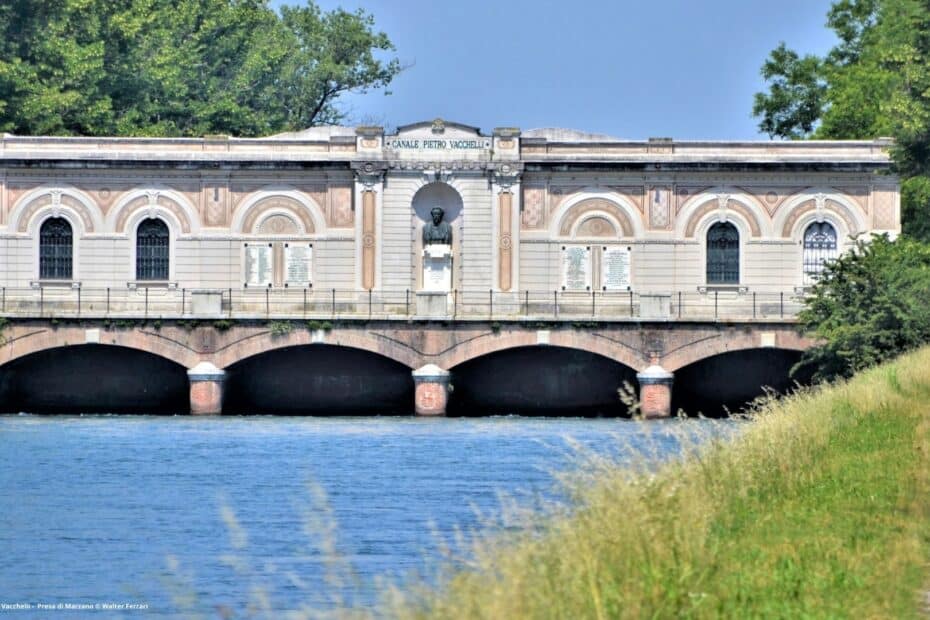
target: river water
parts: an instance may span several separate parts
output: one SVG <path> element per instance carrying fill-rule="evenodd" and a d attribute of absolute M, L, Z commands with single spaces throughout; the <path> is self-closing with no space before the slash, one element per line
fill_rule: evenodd
<path fill-rule="evenodd" d="M 274 609 L 329 608 L 337 595 L 350 604 L 368 605 L 376 598 L 376 576 L 400 578 L 412 571 L 428 574 L 440 554 L 437 540 L 481 525 L 481 515 L 500 514 L 501 494 L 518 498 L 524 504 L 560 497 L 551 473 L 577 467 L 570 445 L 622 456 L 641 450 L 658 460 L 677 453 L 680 435 L 712 423 L 693 420 L 643 423 L 612 419 L 502 417 L 437 419 L 396 418 L 192 417 L 104 416 L 51 417 L 22 415 L 0 417 L 0 604 L 32 605 L 14 617 L 48 617 L 51 613 L 37 604 L 80 606 L 77 616 L 108 617 L 173 616 L 197 611 L 214 618 L 220 605 L 242 612 L 249 601 L 267 597 Z M 88 611 L 87 606 L 127 603 L 144 607 L 140 610 Z"/>

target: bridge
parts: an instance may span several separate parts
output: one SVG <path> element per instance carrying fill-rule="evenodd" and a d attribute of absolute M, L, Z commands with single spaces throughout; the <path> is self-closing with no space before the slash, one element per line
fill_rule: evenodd
<path fill-rule="evenodd" d="M 0 350 L 0 409 L 29 411 L 360 412 L 439 414 L 572 412 L 611 415 L 625 412 L 616 391 L 627 383 L 639 390 L 643 413 L 651 417 L 740 406 L 765 386 L 789 387 L 788 370 L 810 343 L 796 332 L 796 312 L 827 261 L 854 247 L 855 237 L 900 233 L 900 185 L 890 169 L 889 140 L 756 142 L 630 140 L 566 129 L 497 127 L 490 132 L 437 118 L 396 128 L 331 126 L 266 137 L 140 138 L 0 136 L 0 316 L 5 319 Z"/>
<path fill-rule="evenodd" d="M 190 412 L 201 415 L 228 412 L 415 412 L 420 415 L 490 412 L 626 414 L 617 392 L 625 384 L 640 388 L 643 412 L 648 417 L 666 417 L 680 406 L 692 413 L 725 404 L 735 408 L 760 393 L 762 384 L 785 388 L 788 368 L 811 342 L 799 334 L 794 317 L 801 304 L 796 293 L 746 294 L 572 294 L 532 291 L 509 294 L 453 291 L 448 317 L 420 317 L 405 303 L 410 294 L 376 295 L 368 291 L 320 290 L 190 292 L 182 289 L 156 295 L 123 289 L 65 289 L 52 296 L 39 289 L 0 289 L 0 306 L 8 322 L 2 333 L 0 398 L 8 407 L 47 411 L 113 410 Z M 220 303 L 204 314 L 204 295 Z M 678 384 L 673 398 L 673 378 L 680 373 Z"/>

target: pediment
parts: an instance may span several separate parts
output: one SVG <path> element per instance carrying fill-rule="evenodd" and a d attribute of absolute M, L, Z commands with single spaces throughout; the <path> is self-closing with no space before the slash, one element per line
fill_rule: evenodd
<path fill-rule="evenodd" d="M 444 153 L 448 155 L 460 154 L 466 152 L 479 152 L 491 149 L 491 138 L 481 134 L 479 128 L 438 119 L 400 126 L 396 134 L 385 136 L 385 147 L 396 152 L 419 153 L 426 151 Z"/>
<path fill-rule="evenodd" d="M 438 118 L 433 120 L 414 123 L 398 127 L 395 136 L 399 138 L 410 137 L 417 137 L 430 135 L 448 139 L 463 138 L 474 138 L 482 135 L 479 128 Z"/>

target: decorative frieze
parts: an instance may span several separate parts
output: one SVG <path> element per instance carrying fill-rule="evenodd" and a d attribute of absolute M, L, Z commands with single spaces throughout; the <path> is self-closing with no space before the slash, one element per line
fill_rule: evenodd
<path fill-rule="evenodd" d="M 543 187 L 530 187 L 524 186 L 523 191 L 521 228 L 527 230 L 542 229 L 546 227 L 547 221 L 547 216 L 545 204 L 545 199 L 546 189 Z"/>
<path fill-rule="evenodd" d="M 649 220 L 650 228 L 656 230 L 666 230 L 670 228 L 671 224 L 670 204 L 671 202 L 671 188 L 667 186 L 651 186 L 649 192 Z"/>

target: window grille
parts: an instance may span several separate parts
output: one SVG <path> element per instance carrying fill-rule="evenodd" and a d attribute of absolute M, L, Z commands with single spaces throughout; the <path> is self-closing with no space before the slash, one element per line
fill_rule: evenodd
<path fill-rule="evenodd" d="M 816 222 L 809 225 L 804 232 L 803 243 L 803 278 L 805 286 L 814 284 L 823 271 L 826 262 L 837 257 L 838 253 L 837 234 L 835 228 L 828 222 Z"/>
<path fill-rule="evenodd" d="M 710 228 L 707 234 L 706 277 L 707 284 L 739 284 L 739 233 L 734 225 L 730 223 L 717 223 Z"/>
<path fill-rule="evenodd" d="M 159 219 L 149 218 L 140 223 L 137 230 L 136 243 L 136 280 L 161 281 L 169 280 L 169 232 L 166 223 Z"/>
<path fill-rule="evenodd" d="M 66 219 L 58 217 L 47 219 L 42 225 L 40 231 L 40 250 L 39 273 L 40 279 L 61 280 L 70 280 L 73 274 L 72 265 L 73 236 L 72 227 Z"/>

